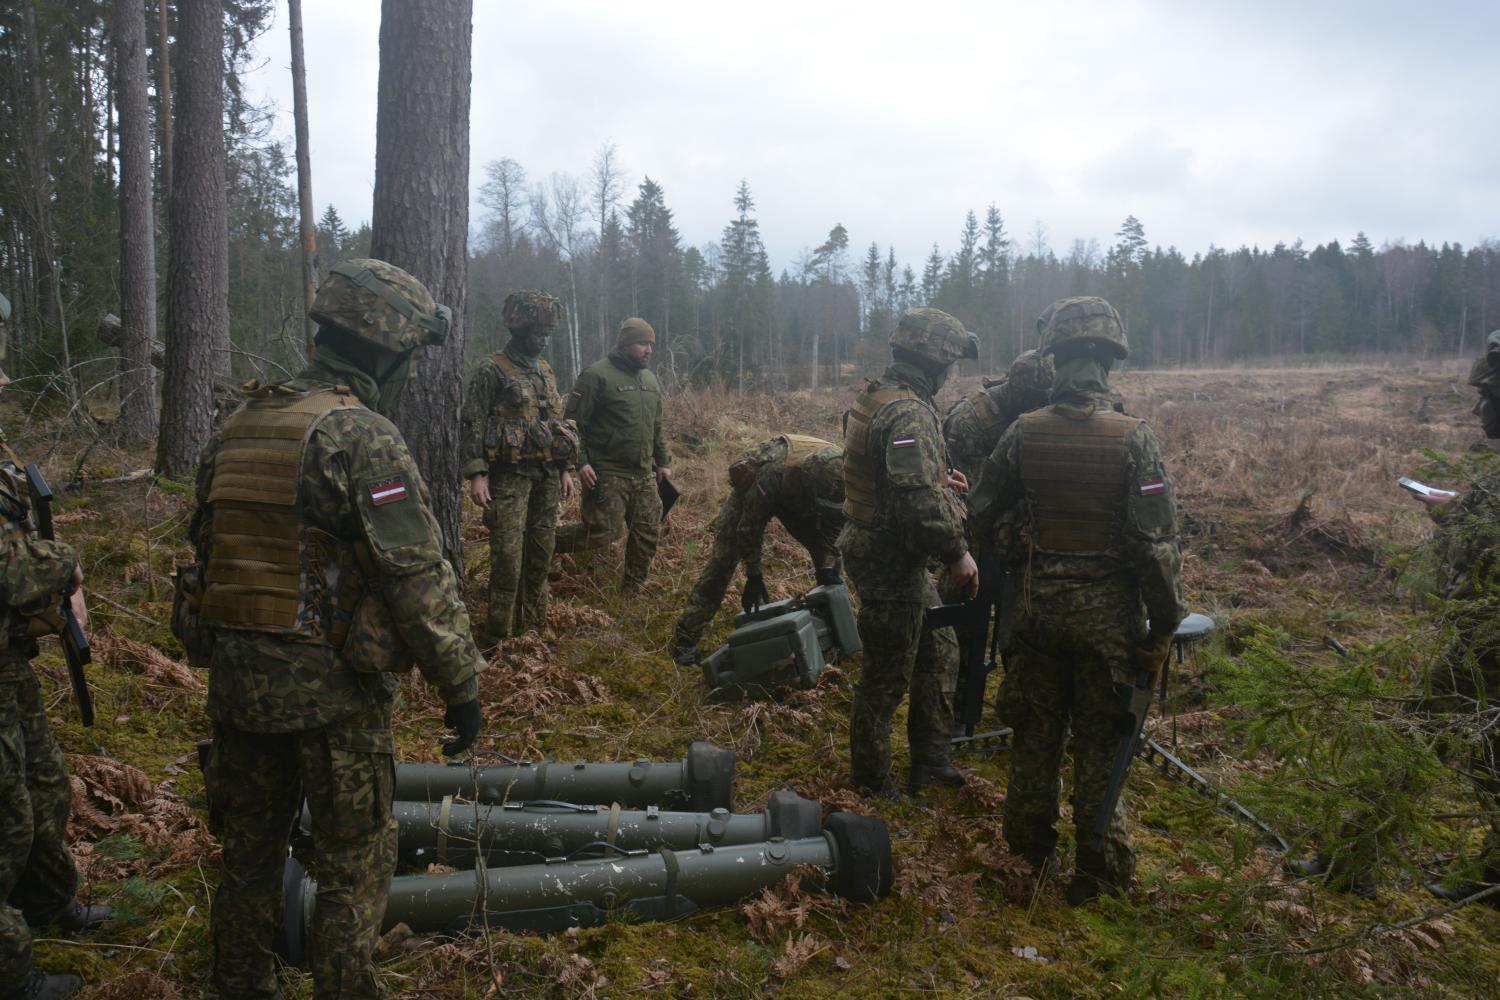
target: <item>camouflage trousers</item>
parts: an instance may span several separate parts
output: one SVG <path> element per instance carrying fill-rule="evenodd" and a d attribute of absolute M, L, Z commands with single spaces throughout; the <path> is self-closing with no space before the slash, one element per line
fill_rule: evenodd
<path fill-rule="evenodd" d="M 490 567 L 487 632 L 491 639 L 504 639 L 530 629 L 539 629 L 545 622 L 549 596 L 548 575 L 557 527 L 559 503 L 559 478 L 550 468 L 537 478 L 511 470 L 494 470 L 489 477 L 492 501 L 482 520 L 490 532 Z"/>
<path fill-rule="evenodd" d="M 736 538 L 743 508 L 743 494 L 733 489 L 725 500 L 713 524 L 713 543 L 708 560 L 703 567 L 676 624 L 676 643 L 678 647 L 688 647 L 696 644 L 720 607 L 738 564 Z"/>
<path fill-rule="evenodd" d="M 1003 808 L 1003 832 L 1011 851 L 1037 866 L 1052 854 L 1057 842 L 1062 757 L 1071 729 L 1074 772 L 1072 806 L 1076 833 L 1078 870 L 1112 886 L 1127 888 L 1134 874 L 1135 858 L 1126 833 L 1123 794 L 1107 829 L 1102 854 L 1090 848 L 1095 818 L 1109 782 L 1121 728 L 1121 711 L 1113 685 L 1113 667 L 1129 668 L 1119 660 L 1124 651 L 1066 642 L 1033 633 L 1016 635 L 1007 653 L 999 703 L 1000 719 L 1014 729 L 1010 776 Z"/>
<path fill-rule="evenodd" d="M 0 996 L 19 989 L 32 970 L 32 938 L 27 925 L 44 926 L 54 921 L 71 901 L 78 883 L 74 864 L 64 836 L 71 805 L 71 789 L 64 758 L 47 721 L 37 679 L 23 660 L 0 663 Z"/>
<path fill-rule="evenodd" d="M 891 723 L 904 696 L 909 695 L 907 734 L 912 764 L 939 765 L 948 763 L 958 656 L 953 629 L 926 630 L 925 608 L 937 603 L 936 592 L 928 582 L 928 600 L 909 601 L 860 598 L 858 630 L 863 649 L 860 675 L 854 691 L 850 724 L 851 779 L 857 787 L 881 790 L 893 787 L 891 776 Z"/>
<path fill-rule="evenodd" d="M 213 980 L 223 1000 L 280 997 L 273 969 L 272 941 L 282 921 L 283 875 L 289 836 L 305 794 L 312 819 L 314 858 L 309 870 L 319 885 L 311 931 L 310 960 L 316 998 L 375 998 L 381 995 L 372 960 L 396 861 L 396 824 L 392 814 L 394 765 L 390 702 L 328 726 L 303 732 L 276 734 L 249 733 L 225 724 L 217 725 L 207 776 L 211 817 L 223 848 L 223 873 L 212 907 Z"/>
<path fill-rule="evenodd" d="M 636 590 L 645 582 L 659 541 L 662 506 L 654 474 L 632 477 L 600 474 L 595 488 L 582 491 L 582 522 L 564 525 L 557 530 L 555 550 L 561 553 L 580 552 L 610 546 L 628 531 L 625 549 L 622 589 Z"/>

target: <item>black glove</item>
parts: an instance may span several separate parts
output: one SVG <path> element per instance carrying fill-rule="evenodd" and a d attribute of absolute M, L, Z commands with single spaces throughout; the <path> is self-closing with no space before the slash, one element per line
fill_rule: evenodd
<path fill-rule="evenodd" d="M 758 609 L 760 605 L 768 600 L 769 594 L 761 574 L 748 574 L 742 592 L 741 604 L 744 612 L 749 613 Z"/>
<path fill-rule="evenodd" d="M 482 718 L 479 701 L 473 698 L 469 701 L 447 707 L 444 716 L 444 724 L 456 731 L 456 739 L 442 741 L 442 751 L 444 756 L 450 757 L 466 751 L 473 743 L 481 728 Z"/>
<path fill-rule="evenodd" d="M 824 586 L 828 586 L 839 585 L 843 583 L 839 570 L 835 567 L 825 567 L 816 570 L 816 580 L 819 585 Z"/>

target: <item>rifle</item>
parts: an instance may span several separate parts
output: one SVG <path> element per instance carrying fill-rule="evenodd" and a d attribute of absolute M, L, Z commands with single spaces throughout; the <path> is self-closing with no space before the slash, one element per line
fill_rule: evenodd
<path fill-rule="evenodd" d="M 1148 713 L 1157 675 L 1156 671 L 1135 666 L 1133 679 L 1127 684 L 1115 684 L 1116 691 L 1120 699 L 1119 707 L 1129 716 L 1129 723 L 1121 735 L 1106 792 L 1096 814 L 1091 834 L 1091 849 L 1102 852 L 1109 824 L 1122 792 L 1131 762 L 1138 750 L 1145 721 Z M 1158 669 L 1165 669 L 1165 661 Z"/>
<path fill-rule="evenodd" d="M 946 627 L 954 627 L 960 646 L 960 664 L 954 711 L 955 731 L 962 729 L 962 738 L 973 737 L 983 712 L 985 690 L 989 674 L 996 668 L 998 659 L 999 625 L 996 621 L 993 634 L 990 627 L 999 603 L 1000 573 L 998 563 L 988 555 L 979 560 L 979 588 L 975 597 L 965 601 L 927 608 L 924 623 L 929 630 Z"/>
<path fill-rule="evenodd" d="M 59 633 L 59 638 L 67 663 L 70 680 L 84 727 L 94 726 L 94 709 L 85 674 L 85 666 L 91 662 L 90 644 L 74 612 L 68 595 L 64 595 L 60 608 L 62 627 Z M 54 494 L 39 467 L 33 462 L 24 467 L 35 517 L 38 536 L 46 540 L 55 540 L 51 506 Z"/>

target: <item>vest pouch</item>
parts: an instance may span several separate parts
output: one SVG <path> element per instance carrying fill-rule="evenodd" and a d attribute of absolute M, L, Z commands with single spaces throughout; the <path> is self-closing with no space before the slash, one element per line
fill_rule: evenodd
<path fill-rule="evenodd" d="M 347 669 L 360 673 L 402 672 L 409 668 L 412 662 L 406 648 L 392 628 L 390 615 L 382 599 L 374 593 L 366 592 L 357 602 L 352 613 L 347 635 L 339 651 L 340 660 Z"/>
<path fill-rule="evenodd" d="M 205 669 L 209 668 L 215 640 L 215 631 L 201 623 L 200 610 L 203 591 L 201 569 L 196 563 L 178 564 L 173 575 L 173 598 L 170 623 L 171 630 L 184 647 L 189 665 L 194 668 Z"/>
<path fill-rule="evenodd" d="M 492 413 L 486 421 L 483 442 L 483 450 L 487 461 L 493 464 L 500 458 L 499 453 L 503 420 L 497 415 Z"/>
<path fill-rule="evenodd" d="M 526 442 L 526 427 L 513 421 L 505 421 L 499 429 L 498 460 L 503 464 L 515 464 L 520 461 Z"/>

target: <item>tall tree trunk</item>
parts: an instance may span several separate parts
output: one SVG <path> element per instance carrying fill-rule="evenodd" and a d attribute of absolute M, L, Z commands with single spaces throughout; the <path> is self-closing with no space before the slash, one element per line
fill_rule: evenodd
<path fill-rule="evenodd" d="M 157 472 L 180 477 L 192 469 L 211 433 L 214 416 L 214 386 L 228 370 L 228 248 L 223 121 L 223 9 L 221 0 L 194 0 L 179 9 L 177 117 L 169 227 L 167 330 L 162 419 L 156 461 Z"/>
<path fill-rule="evenodd" d="M 314 326 L 309 314 L 317 291 L 319 271 L 311 175 L 308 117 L 301 0 L 288 0 L 291 49 L 295 134 L 304 290 L 304 322 L 307 353 L 312 354 Z"/>
<path fill-rule="evenodd" d="M 157 49 L 158 71 L 157 87 L 158 101 L 158 119 L 160 123 L 160 154 L 162 173 L 161 199 L 165 203 L 169 203 L 173 188 L 173 105 L 170 48 L 170 0 L 158 0 L 158 38 Z"/>
<path fill-rule="evenodd" d="M 408 270 L 426 284 L 436 299 L 452 307 L 455 324 L 445 345 L 420 352 L 411 383 L 394 415 L 426 480 L 450 559 L 461 572 L 459 432 L 465 336 L 464 316 L 467 269 L 469 139 L 472 27 L 472 0 L 383 0 L 379 35 L 380 59 L 371 254 Z"/>
<path fill-rule="evenodd" d="M 48 161 L 48 105 L 45 88 L 35 0 L 28 0 L 22 9 L 22 33 L 26 56 L 29 104 L 28 115 L 31 135 L 25 155 L 28 188 L 35 282 L 33 302 L 36 317 L 47 325 L 56 326 L 60 323 L 54 241 L 51 218 L 52 183 Z M 73 373 L 67 372 L 64 377 L 71 378 Z"/>
<path fill-rule="evenodd" d="M 121 403 L 120 426 L 123 437 L 134 444 L 154 440 L 157 431 L 156 374 L 151 358 L 151 348 L 156 335 L 156 269 L 152 196 L 151 129 L 147 88 L 145 0 L 116 0 L 112 24 L 115 46 L 113 84 L 119 111 L 121 354 L 119 367 Z"/>

